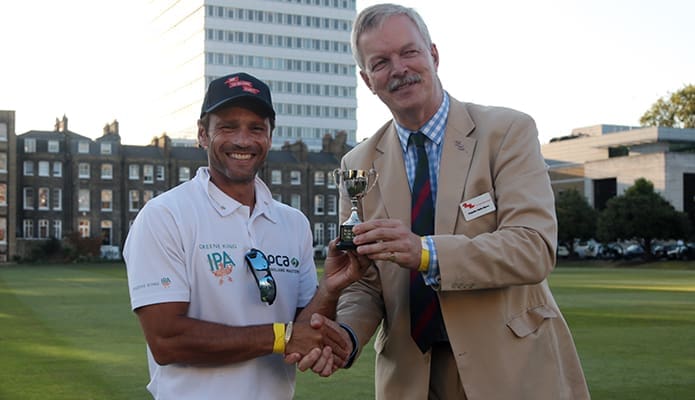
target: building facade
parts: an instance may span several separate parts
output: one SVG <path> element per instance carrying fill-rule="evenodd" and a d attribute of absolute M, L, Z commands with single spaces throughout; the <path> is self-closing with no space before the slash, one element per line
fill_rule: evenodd
<path fill-rule="evenodd" d="M 600 210 L 604 208 L 608 200 L 616 195 L 620 195 L 639 178 L 645 178 L 654 184 L 654 190 L 672 204 L 676 210 L 688 213 L 691 222 L 695 223 L 695 129 L 686 129 L 662 127 L 636 127 L 609 125 L 598 125 L 573 130 L 572 135 L 554 140 L 542 146 L 542 153 L 548 164 L 552 184 L 556 195 L 563 190 L 574 189 L 582 193 L 593 207 Z"/>
<path fill-rule="evenodd" d="M 35 248 L 51 238 L 62 240 L 73 233 L 82 238 L 101 238 L 103 257 L 119 258 L 129 228 L 142 206 L 155 196 L 193 177 L 199 167 L 207 165 L 207 153 L 199 147 L 175 146 L 166 134 L 156 138 L 147 146 L 122 145 L 117 122 L 105 125 L 102 137 L 92 140 L 69 130 L 67 117 L 57 120 L 54 131 L 29 131 L 14 138 L 13 125 L 8 122 L 9 113 L 0 111 L 0 136 L 3 122 L 7 125 L 7 141 L 0 140 L 0 161 L 7 159 L 4 173 L 0 168 L 0 196 L 4 192 L 5 204 L 0 203 L 0 228 L 5 223 L 4 242 L 0 239 L 0 253 L 5 261 L 28 257 Z M 275 198 L 300 210 L 308 217 L 313 228 L 315 245 L 322 246 L 337 235 L 337 190 L 330 172 L 339 166 L 339 160 L 349 149 L 346 132 L 334 135 L 325 135 L 321 152 L 312 152 L 300 141 L 270 152 L 266 164 L 258 174 L 268 185 Z M 12 200 L 14 187 L 18 190 L 16 201 Z"/>
<path fill-rule="evenodd" d="M 275 199 L 300 210 L 309 218 L 312 228 L 315 248 L 320 249 L 337 236 L 338 232 L 338 189 L 332 172 L 339 167 L 340 159 L 352 147 L 347 144 L 347 133 L 340 132 L 334 136 L 328 135 L 324 136 L 322 144 L 322 151 L 318 152 L 309 151 L 307 145 L 302 142 L 296 142 L 292 144 L 286 144 L 279 150 L 271 150 L 265 167 L 260 171 L 259 175 L 268 185 Z"/>
<path fill-rule="evenodd" d="M 160 107 L 157 113 L 162 123 L 158 124 L 170 137 L 195 138 L 197 120 L 205 91 L 210 81 L 233 72 L 248 72 L 269 84 L 277 114 L 277 126 L 274 132 L 273 149 L 279 149 L 287 142 L 303 141 L 312 151 L 320 151 L 324 135 L 347 132 L 349 145 L 356 144 L 356 70 L 350 48 L 350 35 L 356 11 L 355 0 L 156 0 L 148 3 L 152 21 L 152 53 L 158 65 L 154 85 L 160 94 L 154 106 Z"/>
<path fill-rule="evenodd" d="M 16 228 L 17 206 L 16 198 L 17 178 L 17 156 L 15 126 L 15 115 L 14 111 L 4 111 L 0 110 L 0 262 L 5 262 L 14 258 L 14 251 L 16 247 L 16 236 L 14 233 Z"/>

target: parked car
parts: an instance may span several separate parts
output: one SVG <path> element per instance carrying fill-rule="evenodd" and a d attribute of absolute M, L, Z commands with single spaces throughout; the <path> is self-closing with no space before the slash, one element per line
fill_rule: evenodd
<path fill-rule="evenodd" d="M 590 239 L 585 241 L 579 240 L 575 240 L 573 247 L 573 251 L 578 257 L 582 259 L 587 258 L 595 258 L 598 256 L 601 245 L 593 239 Z"/>
<path fill-rule="evenodd" d="M 618 260 L 624 258 L 624 251 L 622 247 L 617 243 L 608 243 L 601 246 L 598 258 L 609 260 Z"/>
<path fill-rule="evenodd" d="M 690 260 L 695 259 L 695 244 L 691 243 L 683 243 L 682 241 L 678 241 L 674 246 L 667 251 L 666 256 L 668 259 L 675 260 Z"/>
<path fill-rule="evenodd" d="M 673 247 L 673 246 L 658 244 L 654 244 L 651 248 L 651 252 L 655 259 L 662 259 L 667 257 L 667 251 Z"/>
<path fill-rule="evenodd" d="M 626 247 L 624 252 L 623 255 L 626 260 L 628 260 L 638 258 L 644 258 L 645 254 L 645 251 L 642 245 L 638 244 L 631 244 Z"/>
<path fill-rule="evenodd" d="M 568 246 L 563 244 L 559 244 L 557 247 L 557 254 L 558 258 L 568 258 L 570 255 L 570 251 Z"/>

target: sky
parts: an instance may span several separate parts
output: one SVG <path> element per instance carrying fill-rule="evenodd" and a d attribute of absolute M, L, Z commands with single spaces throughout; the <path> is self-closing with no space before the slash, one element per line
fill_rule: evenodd
<path fill-rule="evenodd" d="M 551 138 L 568 135 L 575 128 L 601 124 L 639 125 L 639 118 L 656 100 L 695 82 L 695 1 L 689 0 L 428 0 L 403 0 L 398 3 L 414 8 L 424 17 L 440 56 L 439 75 L 445 89 L 457 100 L 515 108 L 535 118 L 541 143 L 547 143 Z M 151 119 L 151 106 L 154 95 L 148 92 L 148 78 L 157 72 L 142 39 L 147 33 L 147 20 L 142 12 L 143 0 L 100 1 L 88 0 L 3 0 L 0 4 L 0 110 L 14 110 L 16 114 L 16 134 L 32 130 L 52 130 L 56 118 L 69 117 L 69 130 L 94 139 L 101 136 L 105 124 L 118 119 L 123 144 L 144 145 L 161 132 Z M 358 77 L 357 140 L 368 137 L 391 117 L 389 111 Z M 357 12 L 379 1 L 357 0 Z"/>

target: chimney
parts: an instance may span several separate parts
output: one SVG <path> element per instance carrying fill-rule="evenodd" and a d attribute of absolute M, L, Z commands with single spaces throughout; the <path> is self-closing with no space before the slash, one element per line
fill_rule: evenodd
<path fill-rule="evenodd" d="M 61 132 L 67 132 L 68 130 L 68 119 L 64 113 L 62 120 L 60 120 L 56 119 L 56 131 Z"/>
<path fill-rule="evenodd" d="M 306 162 L 308 155 L 308 148 L 306 144 L 300 139 L 294 143 L 291 143 L 287 141 L 285 143 L 280 150 L 290 151 L 300 162 Z"/>
<path fill-rule="evenodd" d="M 55 119 L 54 130 L 56 132 L 66 132 L 68 129 L 68 121 L 66 116 L 64 115 L 62 118 L 62 120 L 58 118 Z"/>
<path fill-rule="evenodd" d="M 114 135 L 118 136 L 119 134 L 119 124 L 117 120 L 115 120 L 111 123 L 106 123 L 103 129 L 103 134 L 104 136 L 109 135 Z"/>

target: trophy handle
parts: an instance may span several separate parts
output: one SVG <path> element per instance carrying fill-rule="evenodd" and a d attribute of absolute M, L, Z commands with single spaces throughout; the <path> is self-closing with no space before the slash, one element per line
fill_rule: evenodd
<path fill-rule="evenodd" d="M 337 168 L 330 172 L 330 173 L 333 177 L 335 185 L 340 189 L 341 177 L 341 172 L 342 170 L 338 168 Z"/>
<path fill-rule="evenodd" d="M 367 171 L 367 187 L 364 193 L 363 192 L 363 196 L 371 190 L 375 185 L 378 179 L 378 174 L 376 170 L 372 168 Z"/>
<path fill-rule="evenodd" d="M 356 197 L 361 200 L 375 185 L 378 178 L 378 174 L 374 168 L 367 170 L 357 170 L 358 174 L 362 178 L 366 180 L 365 189 Z"/>

